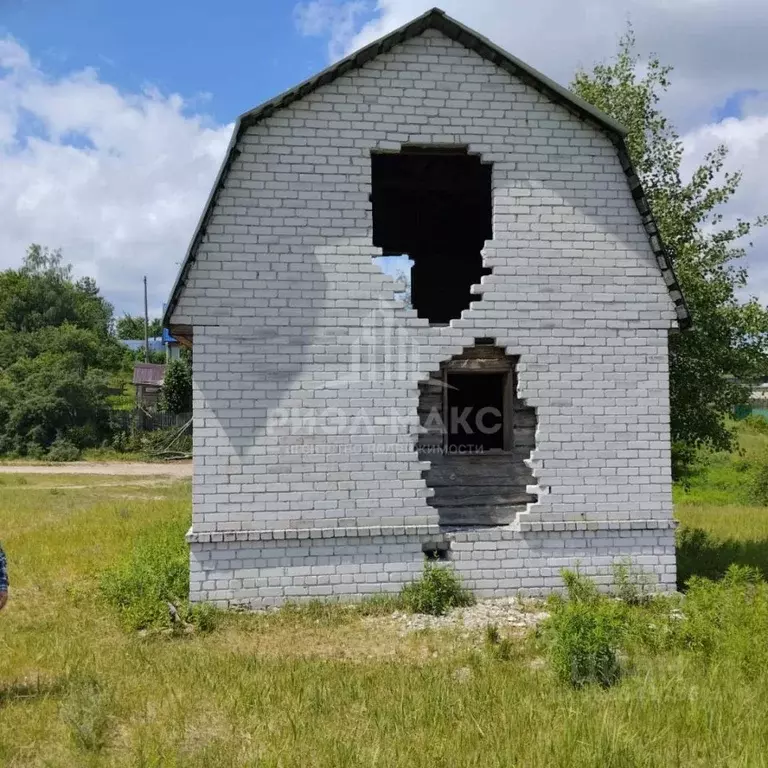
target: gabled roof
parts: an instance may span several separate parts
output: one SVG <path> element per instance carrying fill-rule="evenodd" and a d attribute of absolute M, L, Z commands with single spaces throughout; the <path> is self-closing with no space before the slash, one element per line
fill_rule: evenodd
<path fill-rule="evenodd" d="M 440 8 L 434 8 L 405 25 L 364 47 L 300 84 L 240 116 L 237 121 L 224 159 L 172 290 L 163 321 L 164 326 L 169 326 L 171 316 L 181 294 L 188 272 L 213 210 L 217 195 L 233 162 L 239 153 L 236 147 L 241 136 L 249 127 L 352 70 L 356 69 L 405 41 L 418 36 L 429 29 L 435 29 L 539 91 L 577 116 L 604 131 L 614 143 L 659 266 L 674 304 L 681 329 L 689 328 L 691 319 L 671 262 L 638 177 L 632 165 L 625 141 L 627 130 L 617 121 L 474 31 L 448 16 Z"/>

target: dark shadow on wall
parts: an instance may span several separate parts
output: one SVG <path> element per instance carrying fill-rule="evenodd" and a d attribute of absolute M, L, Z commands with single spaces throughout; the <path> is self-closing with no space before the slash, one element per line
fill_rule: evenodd
<path fill-rule="evenodd" d="M 683 592 L 690 577 L 697 576 L 716 580 L 722 578 L 731 564 L 754 567 L 760 570 L 764 578 L 768 579 L 768 539 L 752 540 L 718 539 L 703 529 L 682 527 L 676 533 L 677 587 Z"/>
<path fill-rule="evenodd" d="M 231 349 L 222 356 L 236 371 L 228 381 L 230 388 L 227 398 L 220 395 L 216 415 L 232 449 L 241 457 L 247 454 L 266 432 L 283 400 L 291 394 L 293 383 L 312 360 L 308 350 L 311 345 L 327 343 L 318 320 L 323 313 L 327 290 L 327 281 L 324 269 L 310 245 L 301 262 L 286 259 L 284 271 L 277 267 L 270 269 L 264 279 L 265 289 L 275 277 L 288 283 L 287 288 L 275 288 L 271 295 L 275 303 L 262 313 L 271 323 L 261 322 L 243 328 L 221 342 Z M 280 264 L 280 253 L 271 253 L 271 258 L 275 265 Z M 285 291 L 295 292 L 299 286 L 300 295 L 287 298 Z M 334 329 L 326 328 L 325 336 Z M 222 415 L 229 410 L 233 415 Z M 220 404 L 228 399 L 228 405 Z"/>

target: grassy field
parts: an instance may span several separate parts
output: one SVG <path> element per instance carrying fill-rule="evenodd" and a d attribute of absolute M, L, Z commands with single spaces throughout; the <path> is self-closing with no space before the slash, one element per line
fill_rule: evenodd
<path fill-rule="evenodd" d="M 575 689 L 558 682 L 545 661 L 539 636 L 515 636 L 512 654 L 502 661 L 484 649 L 482 635 L 447 629 L 405 633 L 401 621 L 355 609 L 313 606 L 265 615 L 227 614 L 214 632 L 180 637 L 127 632 L 101 598 L 98 586 L 102 570 L 127 555 L 144 532 L 160 521 L 185 521 L 189 513 L 189 485 L 159 478 L 0 475 L 0 533 L 11 564 L 12 600 L 0 616 L 0 766 L 492 766 L 622 768 L 629 766 L 768 766 L 768 636 L 766 620 L 733 631 L 732 648 L 713 660 L 663 644 L 631 653 L 631 671 L 617 686 Z M 718 457 L 685 489 L 676 490 L 677 512 L 683 524 L 708 532 L 682 554 L 688 574 L 697 571 L 696 555 L 705 552 L 704 570 L 724 567 L 729 559 L 768 567 L 768 510 L 751 502 L 742 487 L 744 457 Z M 768 437 L 744 433 L 745 450 L 757 457 Z M 652 610 L 639 618 L 652 626 Z"/>
<path fill-rule="evenodd" d="M 720 577 L 731 562 L 758 567 L 768 579 L 768 499 L 755 498 L 754 485 L 756 473 L 761 472 L 768 478 L 768 433 L 741 424 L 737 449 L 732 453 L 719 453 L 706 456 L 700 469 L 686 483 L 674 488 L 675 513 L 682 526 L 693 531 L 691 536 L 682 535 L 678 551 L 678 579 L 681 588 L 692 573 L 714 578 Z"/>
<path fill-rule="evenodd" d="M 119 451 L 109 448 L 95 448 L 83 450 L 77 461 L 100 462 L 150 462 L 163 460 L 146 453 L 135 451 Z M 13 466 L 18 465 L 52 465 L 61 464 L 61 462 L 54 462 L 49 459 L 43 458 L 18 457 L 10 458 L 6 456 L 0 456 L 0 466 L 5 465 Z"/>

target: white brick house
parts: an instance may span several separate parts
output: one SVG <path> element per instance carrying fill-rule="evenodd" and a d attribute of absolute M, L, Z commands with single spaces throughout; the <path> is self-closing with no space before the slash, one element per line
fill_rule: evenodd
<path fill-rule="evenodd" d="M 576 566 L 607 584 L 614 563 L 629 558 L 667 590 L 676 585 L 670 470 L 667 333 L 689 324 L 687 309 L 625 149 L 622 126 L 438 10 L 432 11 L 239 119 L 228 152 L 170 298 L 165 320 L 174 336 L 193 341 L 195 467 L 190 541 L 192 599 L 260 606 L 292 599 L 359 596 L 397 589 L 420 573 L 425 555 L 446 559 L 479 596 L 542 593 L 560 586 L 560 568 Z M 373 262 L 381 254 L 407 254 L 412 261 L 413 310 L 397 297 L 400 286 Z"/>

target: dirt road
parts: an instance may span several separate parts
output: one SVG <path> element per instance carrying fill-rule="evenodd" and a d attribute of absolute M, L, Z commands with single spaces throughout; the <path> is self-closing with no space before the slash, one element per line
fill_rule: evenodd
<path fill-rule="evenodd" d="M 163 463 L 125 462 L 75 462 L 56 464 L 0 464 L 0 474 L 13 473 L 36 474 L 82 474 L 105 475 L 144 476 L 160 476 L 178 478 L 192 477 L 192 461 L 186 461 Z"/>

